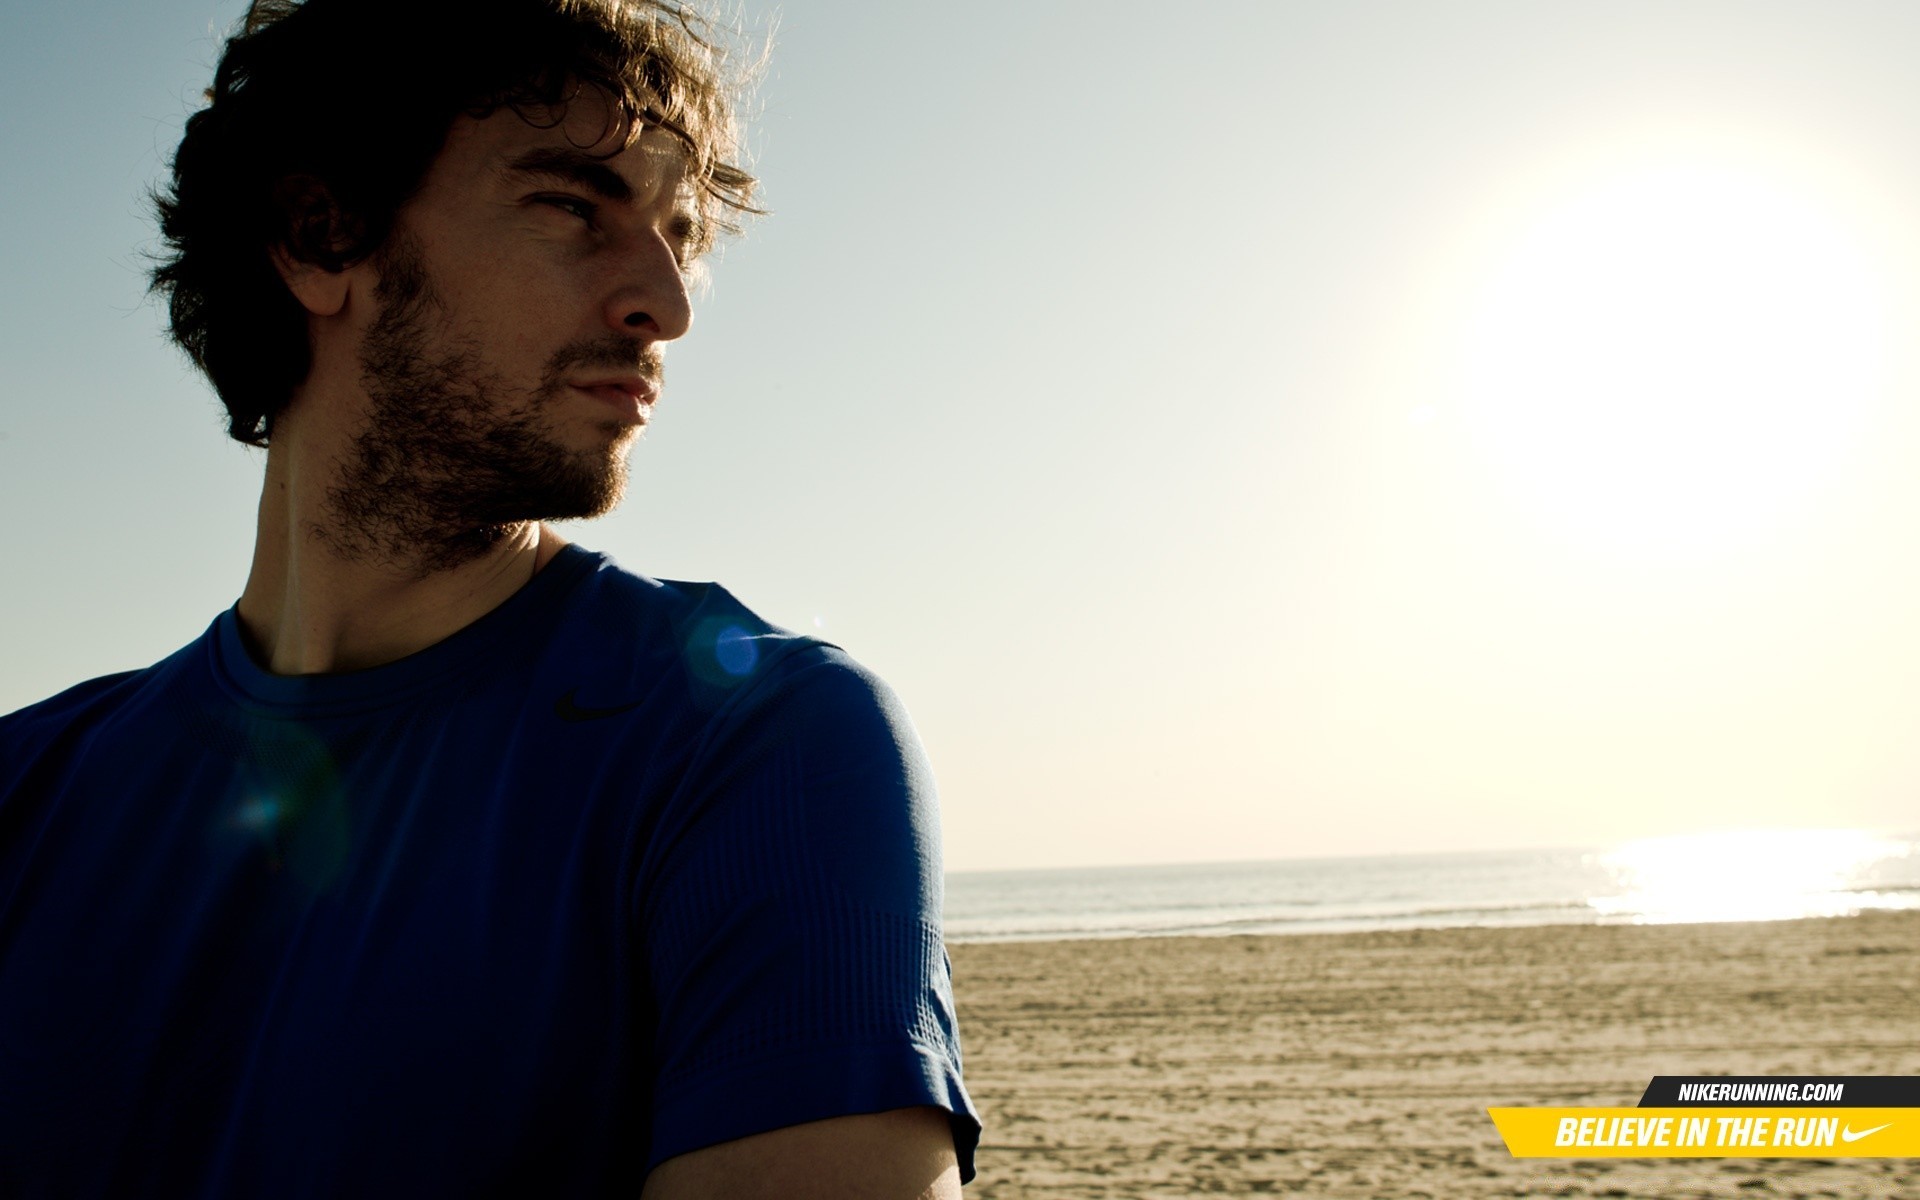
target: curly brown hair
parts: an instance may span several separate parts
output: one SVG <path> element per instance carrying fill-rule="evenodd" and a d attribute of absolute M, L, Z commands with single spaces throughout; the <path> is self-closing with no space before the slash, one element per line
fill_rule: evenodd
<path fill-rule="evenodd" d="M 740 153 L 735 110 L 741 78 L 706 19 L 666 0 L 255 0 L 223 51 L 205 107 L 190 117 L 172 165 L 171 184 L 153 194 L 166 249 L 152 270 L 152 288 L 167 301 L 173 338 L 210 379 L 228 411 L 231 438 L 265 447 L 275 420 L 311 367 L 306 315 L 274 268 L 272 252 L 337 271 L 378 251 L 460 115 L 479 118 L 508 107 L 540 126 L 564 120 L 567 104 L 589 88 L 609 98 L 616 145 L 630 144 L 646 126 L 664 127 L 684 142 L 701 195 L 704 236 L 738 231 L 741 214 L 754 213 L 755 178 L 734 161 Z"/>

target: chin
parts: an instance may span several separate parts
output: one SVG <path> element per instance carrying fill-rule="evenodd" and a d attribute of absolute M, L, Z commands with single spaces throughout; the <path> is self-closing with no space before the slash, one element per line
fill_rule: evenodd
<path fill-rule="evenodd" d="M 625 444 L 615 447 L 612 453 L 576 456 L 575 469 L 567 473 L 568 478 L 547 480 L 551 484 L 557 484 L 549 494 L 550 501 L 544 520 L 566 520 L 598 518 L 612 512 L 624 497 L 630 477 Z"/>

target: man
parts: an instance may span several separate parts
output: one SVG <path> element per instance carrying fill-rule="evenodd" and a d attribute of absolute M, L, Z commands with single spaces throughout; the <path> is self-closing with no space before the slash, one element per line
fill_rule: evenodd
<path fill-rule="evenodd" d="M 937 820 L 923 755 L 887 689 L 835 648 L 770 627 L 717 587 L 646 580 L 564 541 L 543 520 L 604 514 L 620 499 L 627 455 L 660 392 L 662 348 L 689 329 L 688 271 L 732 213 L 751 210 L 753 179 L 737 167 L 721 60 L 691 17 L 635 0 L 256 0 L 181 144 L 160 210 L 170 253 L 155 270 L 177 337 L 221 393 L 234 437 L 268 449 L 253 566 L 237 604 L 196 641 L 152 668 L 94 680 L 0 720 L 0 1196 L 333 1196 L 958 1197 L 980 1127 L 964 1089 L 938 910 Z"/>

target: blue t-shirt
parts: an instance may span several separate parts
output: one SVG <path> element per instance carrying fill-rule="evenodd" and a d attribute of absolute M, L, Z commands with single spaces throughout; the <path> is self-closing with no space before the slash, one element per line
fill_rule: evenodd
<path fill-rule="evenodd" d="M 836 647 L 768 626 L 717 585 L 655 582 L 570 546 L 509 601 L 448 639 L 393 664 L 340 675 L 273 677 L 250 659 L 231 610 L 194 643 L 149 669 L 90 681 L 0 720 L 0 1196 L 637 1196 L 646 1172 L 666 1158 L 729 1139 L 831 1116 L 931 1105 L 948 1109 L 965 1178 L 980 1128 L 965 1090 L 940 915 L 937 812 L 924 754 L 892 693 Z"/>

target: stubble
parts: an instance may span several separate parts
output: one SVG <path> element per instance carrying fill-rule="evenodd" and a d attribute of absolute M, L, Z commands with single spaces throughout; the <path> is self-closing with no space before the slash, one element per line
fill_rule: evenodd
<path fill-rule="evenodd" d="M 579 452 L 562 445 L 551 432 L 552 408 L 564 400 L 566 371 L 588 365 L 658 373 L 658 363 L 633 342 L 616 336 L 567 344 L 552 357 L 534 391 L 516 390 L 487 365 L 478 343 L 434 334 L 448 317 L 416 245 L 398 229 L 377 259 L 382 277 L 375 293 L 381 309 L 361 348 L 361 382 L 370 402 L 366 426 L 355 436 L 326 499 L 327 520 L 313 532 L 341 556 L 425 575 L 475 561 L 534 521 L 597 517 L 612 510 L 624 494 L 635 430 L 611 431 L 605 451 Z"/>

